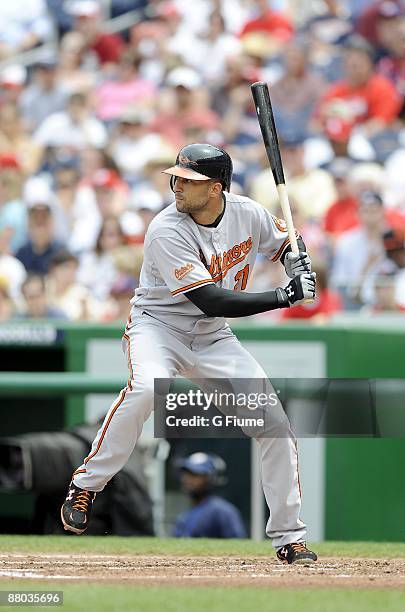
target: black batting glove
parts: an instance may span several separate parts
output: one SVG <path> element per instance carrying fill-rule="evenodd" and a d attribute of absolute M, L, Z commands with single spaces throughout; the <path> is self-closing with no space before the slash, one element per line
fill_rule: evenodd
<path fill-rule="evenodd" d="M 280 304 L 280 308 L 287 307 L 300 304 L 307 300 L 313 300 L 315 297 L 316 273 L 312 272 L 313 273 L 307 273 L 294 277 L 285 288 L 277 288 L 276 290 L 278 299 Z"/>

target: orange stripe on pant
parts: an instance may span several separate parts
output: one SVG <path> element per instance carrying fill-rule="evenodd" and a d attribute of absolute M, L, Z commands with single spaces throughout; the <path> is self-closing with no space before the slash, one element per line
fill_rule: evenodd
<path fill-rule="evenodd" d="M 127 356 L 128 362 L 128 367 L 130 375 L 130 377 L 128 381 L 127 385 L 131 391 L 132 389 L 133 371 L 130 354 L 130 337 L 126 334 L 124 332 L 123 337 L 128 343 L 128 358 Z"/>
<path fill-rule="evenodd" d="M 85 469 L 79 469 L 75 471 L 72 476 L 72 480 L 73 480 L 74 476 L 81 473 L 86 473 L 87 470 Z"/>
<path fill-rule="evenodd" d="M 106 433 L 112 419 L 116 411 L 125 399 L 127 388 L 126 388 L 121 391 L 120 396 L 115 406 L 112 407 L 110 415 L 104 427 L 98 443 L 96 449 L 84 460 L 84 464 L 87 464 L 89 460 L 95 456 L 98 452 L 104 439 Z"/>

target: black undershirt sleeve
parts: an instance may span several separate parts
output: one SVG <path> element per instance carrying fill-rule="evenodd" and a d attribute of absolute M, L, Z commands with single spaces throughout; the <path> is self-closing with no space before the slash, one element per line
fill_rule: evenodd
<path fill-rule="evenodd" d="M 238 292 L 231 290 L 219 288 L 212 283 L 185 293 L 186 297 L 205 314 L 210 317 L 222 316 L 223 317 L 239 317 L 248 316 L 280 308 L 285 308 L 290 306 L 285 291 L 280 288 L 275 289 L 277 290 L 258 293 Z"/>
<path fill-rule="evenodd" d="M 297 243 L 299 251 L 300 252 L 306 252 L 306 246 L 300 234 L 297 238 Z M 280 261 L 284 266 L 284 261 L 286 254 L 292 250 L 290 243 L 284 251 L 280 259 Z"/>

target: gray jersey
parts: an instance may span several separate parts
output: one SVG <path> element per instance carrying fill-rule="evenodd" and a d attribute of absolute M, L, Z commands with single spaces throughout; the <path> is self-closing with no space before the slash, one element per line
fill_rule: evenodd
<path fill-rule="evenodd" d="M 140 277 L 140 285 L 131 301 L 132 306 L 131 319 L 141 310 L 175 328 L 185 331 L 190 331 L 201 318 L 211 325 L 214 319 L 208 317 L 186 297 L 187 292 L 211 283 L 229 290 L 240 291 L 245 289 L 258 253 L 263 253 L 272 261 L 278 261 L 290 243 L 285 222 L 271 214 L 259 204 L 246 197 L 225 193 L 226 205 L 224 214 L 217 227 L 207 227 L 197 224 L 188 213 L 179 213 L 174 202 L 154 218 L 145 236 L 143 264 Z"/>

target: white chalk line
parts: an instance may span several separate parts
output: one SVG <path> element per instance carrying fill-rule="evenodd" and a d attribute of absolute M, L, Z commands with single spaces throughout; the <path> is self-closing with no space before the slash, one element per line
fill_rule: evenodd
<path fill-rule="evenodd" d="M 105 576 L 96 577 L 82 576 L 75 576 L 59 574 L 49 575 L 45 573 L 28 571 L 23 569 L 16 569 L 12 570 L 0 570 L 0 577 L 19 578 L 42 580 L 65 580 L 70 581 L 94 579 L 105 579 Z M 186 574 L 171 576 L 163 576 L 159 574 L 148 574 L 146 575 L 135 575 L 130 578 L 133 580 L 148 581 L 152 580 L 165 581 L 169 581 L 180 580 L 184 581 L 205 580 L 218 580 L 218 574 L 212 574 L 194 575 Z M 344 579 L 356 579 L 360 578 L 373 579 L 386 579 L 386 575 L 380 575 L 376 574 L 363 576 L 342 573 L 340 574 L 334 574 L 331 578 Z M 251 578 L 264 578 L 270 580 L 276 578 L 278 573 L 288 571 L 289 568 L 280 568 L 276 573 L 250 573 L 244 576 Z M 239 578 L 237 575 L 233 578 Z M 119 575 L 117 578 L 121 578 Z"/>

